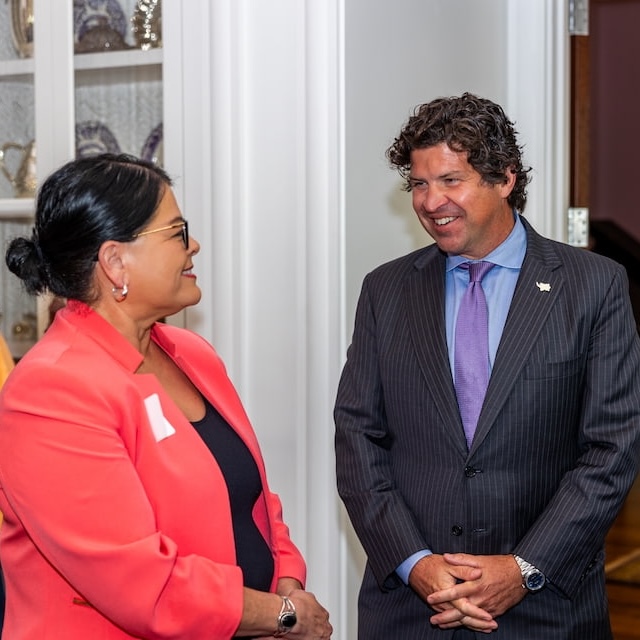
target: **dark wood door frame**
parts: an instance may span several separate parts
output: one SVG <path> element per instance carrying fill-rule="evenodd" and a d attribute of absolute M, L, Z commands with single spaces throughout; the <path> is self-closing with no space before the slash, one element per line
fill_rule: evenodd
<path fill-rule="evenodd" d="M 588 35 L 575 35 L 570 38 L 571 79 L 570 96 L 570 183 L 569 195 L 571 207 L 589 207 L 590 154 L 590 47 Z"/>
<path fill-rule="evenodd" d="M 589 195 L 590 175 L 590 140 L 591 64 L 590 39 L 589 35 L 573 35 L 570 40 L 571 79 L 570 96 L 570 207 L 588 207 L 590 203 Z M 604 5 L 623 4 L 627 2 L 637 2 L 637 0 L 589 0 L 589 15 L 593 16 L 598 5 Z"/>

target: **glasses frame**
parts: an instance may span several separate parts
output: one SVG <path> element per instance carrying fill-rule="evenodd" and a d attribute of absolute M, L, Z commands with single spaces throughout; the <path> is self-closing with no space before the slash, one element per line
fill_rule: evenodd
<path fill-rule="evenodd" d="M 189 238 L 188 221 L 185 219 L 180 220 L 182 221 L 173 224 L 154 229 L 143 231 L 134 235 L 133 239 L 143 236 L 180 227 L 182 227 L 182 239 L 185 249 L 189 249 Z"/>

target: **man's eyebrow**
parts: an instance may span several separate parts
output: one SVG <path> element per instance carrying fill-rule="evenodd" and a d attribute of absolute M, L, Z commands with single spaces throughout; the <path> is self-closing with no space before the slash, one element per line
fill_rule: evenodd
<path fill-rule="evenodd" d="M 462 170 L 454 170 L 444 173 L 439 176 L 438 175 L 438 179 L 454 178 L 459 178 L 465 176 L 466 172 Z"/>
<path fill-rule="evenodd" d="M 451 170 L 453 171 L 446 172 L 435 177 L 436 180 L 441 180 L 451 178 L 461 178 L 465 176 L 465 172 L 460 170 Z M 414 175 L 409 175 L 408 178 L 409 181 L 426 181 L 426 178 L 418 177 Z"/>

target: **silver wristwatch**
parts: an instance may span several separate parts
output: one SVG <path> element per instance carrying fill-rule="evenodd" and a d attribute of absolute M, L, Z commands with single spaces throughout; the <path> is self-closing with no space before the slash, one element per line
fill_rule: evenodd
<path fill-rule="evenodd" d="M 533 565 L 527 562 L 517 555 L 513 556 L 520 569 L 522 576 L 522 587 L 532 592 L 536 592 L 543 588 L 546 582 L 546 576 Z"/>

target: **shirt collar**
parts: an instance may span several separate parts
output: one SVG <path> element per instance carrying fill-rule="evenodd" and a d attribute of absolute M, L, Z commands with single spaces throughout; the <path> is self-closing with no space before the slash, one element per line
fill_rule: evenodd
<path fill-rule="evenodd" d="M 520 219 L 520 215 L 514 211 L 514 226 L 508 237 L 496 248 L 486 256 L 483 259 L 505 268 L 516 269 L 520 269 L 524 260 L 527 244 L 526 231 Z M 451 271 L 461 264 L 469 260 L 461 255 L 448 255 L 446 261 L 446 272 Z"/>

